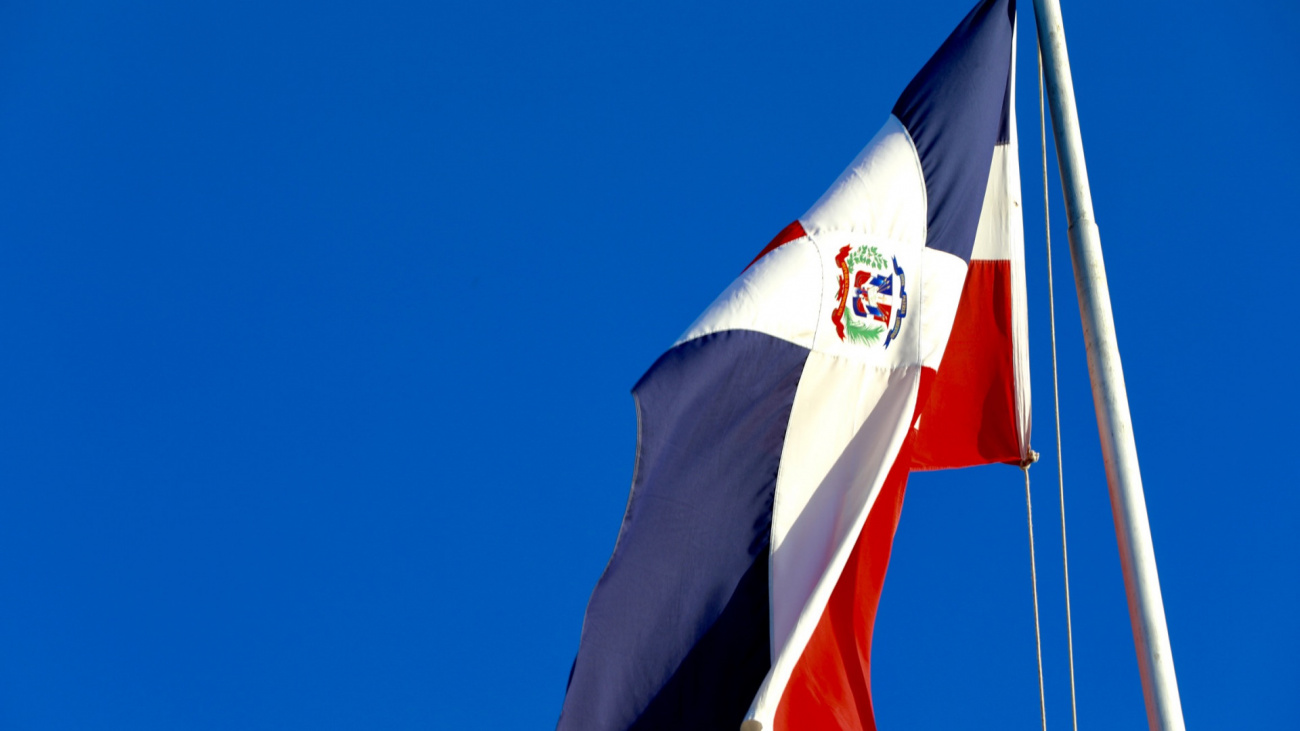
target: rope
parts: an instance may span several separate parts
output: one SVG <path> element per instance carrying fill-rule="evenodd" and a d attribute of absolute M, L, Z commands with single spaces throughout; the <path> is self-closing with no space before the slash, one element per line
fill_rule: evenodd
<path fill-rule="evenodd" d="M 1045 699 L 1041 636 L 1037 586 L 1033 530 L 1032 503 L 1030 490 L 1029 467 L 1036 458 L 1037 454 L 1031 451 L 1030 456 L 1021 466 L 1025 479 L 1025 486 L 1031 566 L 1031 578 L 1033 589 L 1034 620 L 1038 670 L 1038 680 L 1040 695 L 1040 707 L 1043 731 L 1047 731 L 1047 720 L 1045 706 Z"/>
<path fill-rule="evenodd" d="M 1043 63 L 1041 49 L 1038 54 L 1038 88 L 1040 107 L 1040 136 L 1041 140 L 1046 244 L 1052 355 L 1053 385 L 1055 424 L 1064 583 L 1071 698 L 1072 724 L 1073 731 L 1078 731 L 1069 579 L 1062 450 L 1060 419 L 1057 346 L 1055 320 L 1052 257 L 1050 230 L 1050 200 L 1048 192 L 1048 167 L 1045 126 Z M 1028 474 L 1026 469 L 1027 490 L 1028 486 Z"/>

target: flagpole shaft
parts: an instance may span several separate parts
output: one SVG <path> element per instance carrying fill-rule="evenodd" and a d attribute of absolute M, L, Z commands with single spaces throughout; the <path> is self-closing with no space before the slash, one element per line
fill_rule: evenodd
<path fill-rule="evenodd" d="M 1151 731 L 1184 731 L 1184 725 L 1125 386 L 1097 226 L 1095 222 L 1062 20 L 1059 0 L 1034 0 L 1039 45 L 1044 61 L 1048 97 L 1069 228 L 1068 233 L 1099 432 L 1149 724 Z"/>

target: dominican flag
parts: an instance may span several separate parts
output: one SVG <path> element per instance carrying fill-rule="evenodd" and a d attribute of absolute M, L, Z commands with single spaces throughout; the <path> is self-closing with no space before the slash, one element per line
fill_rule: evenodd
<path fill-rule="evenodd" d="M 620 731 L 626 729 L 874 729 L 869 655 L 874 619 L 910 470 L 1021 462 L 1029 455 L 1030 406 L 1021 211 L 1014 101 L 1015 0 L 985 0 L 972 10 L 903 92 L 883 126 L 821 199 L 780 233 L 637 383 L 638 445 L 629 503 L 612 557 L 589 602 L 558 728 L 564 731 Z"/>

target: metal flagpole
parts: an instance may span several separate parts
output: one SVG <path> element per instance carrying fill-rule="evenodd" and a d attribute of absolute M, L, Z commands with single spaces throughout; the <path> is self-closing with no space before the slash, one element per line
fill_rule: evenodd
<path fill-rule="evenodd" d="M 1034 0 L 1039 45 L 1045 64 L 1047 90 L 1068 221 L 1068 234 L 1099 431 L 1149 725 L 1152 731 L 1181 731 L 1185 730 L 1153 548 L 1097 225 L 1094 217 L 1063 26 L 1059 0 Z"/>

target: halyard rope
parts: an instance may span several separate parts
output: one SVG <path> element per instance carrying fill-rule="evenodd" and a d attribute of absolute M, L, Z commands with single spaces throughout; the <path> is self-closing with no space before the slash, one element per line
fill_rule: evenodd
<path fill-rule="evenodd" d="M 1071 697 L 1072 729 L 1078 731 L 1070 597 L 1063 470 L 1055 319 L 1050 230 L 1050 200 L 1048 192 L 1048 168 L 1045 125 L 1043 68 L 1042 53 L 1038 51 L 1038 90 L 1040 106 L 1040 136 L 1042 156 L 1045 231 L 1047 258 L 1050 328 L 1051 336 L 1054 406 L 1062 548 L 1063 568 Z M 1028 474 L 1026 470 L 1027 490 L 1028 486 Z"/>
<path fill-rule="evenodd" d="M 1036 458 L 1037 454 L 1031 451 L 1030 456 L 1021 466 L 1025 479 L 1025 484 L 1027 511 L 1031 569 L 1031 578 L 1033 589 L 1033 598 L 1035 633 L 1038 669 L 1038 680 L 1040 695 L 1040 707 L 1043 731 L 1047 731 L 1041 640 L 1037 586 L 1033 530 L 1032 505 L 1030 488 L 1029 467 Z"/>

